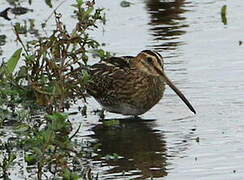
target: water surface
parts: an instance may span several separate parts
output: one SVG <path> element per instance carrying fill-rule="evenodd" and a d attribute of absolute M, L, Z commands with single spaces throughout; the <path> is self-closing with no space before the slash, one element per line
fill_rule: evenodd
<path fill-rule="evenodd" d="M 94 145 L 99 144 L 98 148 L 92 157 L 90 163 L 101 179 L 152 179 L 183 180 L 236 180 L 244 178 L 244 123 L 243 119 L 244 95 L 244 63 L 243 59 L 244 45 L 239 45 L 239 41 L 243 41 L 244 17 L 244 8 L 242 0 L 230 1 L 204 0 L 198 1 L 190 1 L 178 0 L 174 1 L 144 0 L 134 0 L 132 5 L 127 8 L 122 8 L 119 1 L 105 0 L 97 1 L 97 5 L 106 8 L 107 16 L 107 25 L 94 32 L 93 37 L 106 44 L 105 49 L 114 52 L 118 55 L 135 55 L 144 49 L 153 49 L 159 51 L 164 58 L 166 71 L 168 75 L 189 99 L 197 110 L 197 114 L 193 115 L 174 93 L 170 88 L 166 88 L 165 97 L 152 109 L 141 117 L 140 121 L 107 112 L 105 117 L 109 119 L 119 118 L 120 126 L 113 128 L 107 128 L 102 126 L 97 117 L 89 113 L 87 120 L 80 116 L 74 117 L 73 124 L 82 122 L 84 125 L 79 138 L 85 138 L 92 141 Z M 38 16 L 45 20 L 51 11 L 45 5 L 41 6 L 36 1 L 33 6 L 40 6 L 39 10 L 17 18 L 22 19 Z M 10 35 L 7 42 L 2 46 L 3 54 L 7 57 L 12 53 L 11 49 L 16 46 L 15 37 Z M 0 26 L 0 33 L 4 34 L 11 30 L 11 23 L 1 19 Z M 220 10 L 223 5 L 227 5 L 227 25 L 222 24 Z M 88 107 L 89 111 L 99 108 L 98 104 L 90 98 Z M 60 12 L 72 12 L 72 8 L 68 10 L 69 2 L 60 7 Z M 64 16 L 65 21 L 72 24 L 72 17 Z M 41 10 L 46 10 L 47 14 L 43 15 Z"/>
<path fill-rule="evenodd" d="M 108 50 L 114 50 L 120 55 L 130 54 L 135 55 L 141 50 L 146 48 L 158 50 L 165 58 L 166 72 L 191 101 L 196 108 L 198 115 L 193 115 L 178 98 L 173 91 L 167 88 L 165 96 L 158 105 L 141 117 L 145 120 L 139 123 L 125 121 L 126 125 L 119 130 L 113 130 L 111 135 L 107 130 L 93 131 L 95 139 L 103 145 L 99 154 L 102 158 L 107 153 L 116 153 L 124 158 L 117 161 L 111 162 L 100 158 L 101 162 L 105 163 L 105 168 L 102 172 L 104 179 L 120 179 L 123 174 L 125 179 L 143 179 L 147 178 L 192 180 L 199 179 L 240 179 L 244 177 L 243 165 L 244 161 L 244 142 L 242 138 L 244 134 L 243 109 L 244 93 L 243 46 L 239 46 L 239 41 L 243 40 L 243 31 L 244 26 L 241 20 L 244 15 L 240 13 L 244 10 L 241 1 L 216 1 L 212 0 L 196 1 L 165 1 L 150 0 L 146 1 L 135 1 L 134 5 L 128 8 L 120 8 L 118 3 L 114 2 L 114 6 L 109 9 L 108 14 L 111 18 L 101 39 L 108 41 Z M 220 12 L 223 5 L 227 5 L 227 25 L 222 24 Z M 111 17 L 115 15 L 121 17 L 121 21 Z M 114 118 L 115 114 L 106 114 L 110 118 Z M 103 5 L 112 3 L 108 0 Z M 153 117 L 154 121 L 147 121 Z M 122 163 L 126 162 L 126 166 Z"/>

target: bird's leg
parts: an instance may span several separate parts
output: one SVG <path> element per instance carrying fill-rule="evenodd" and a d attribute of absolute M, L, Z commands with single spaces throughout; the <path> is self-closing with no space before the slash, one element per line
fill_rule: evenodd
<path fill-rule="evenodd" d="M 103 121 L 105 117 L 104 111 L 106 110 L 103 108 L 102 109 L 99 113 L 99 121 Z"/>
<path fill-rule="evenodd" d="M 138 115 L 134 115 L 133 117 L 134 119 L 138 119 L 140 117 Z"/>
<path fill-rule="evenodd" d="M 141 118 L 137 115 L 135 115 L 131 117 L 133 118 L 131 119 L 136 120 L 140 120 Z"/>

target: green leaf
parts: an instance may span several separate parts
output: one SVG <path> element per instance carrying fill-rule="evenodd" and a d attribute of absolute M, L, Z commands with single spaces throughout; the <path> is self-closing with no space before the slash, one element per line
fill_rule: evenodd
<path fill-rule="evenodd" d="M 128 7 L 132 4 L 134 4 L 130 2 L 123 0 L 125 1 L 121 1 L 120 6 L 123 7 Z"/>
<path fill-rule="evenodd" d="M 33 146 L 35 147 L 32 147 L 33 152 L 34 150 L 34 154 L 38 155 L 42 155 L 42 150 L 41 152 L 40 148 Z"/>
<path fill-rule="evenodd" d="M 82 78 L 83 82 L 87 82 L 91 79 L 90 75 L 86 70 L 82 70 Z"/>
<path fill-rule="evenodd" d="M 14 130 L 16 133 L 20 133 L 28 131 L 30 128 L 27 124 L 23 124 L 16 126 L 14 129 Z"/>
<path fill-rule="evenodd" d="M 46 4 L 51 8 L 52 8 L 52 5 L 51 0 L 45 0 Z"/>
<path fill-rule="evenodd" d="M 26 161 L 28 166 L 33 165 L 35 165 L 36 164 L 38 160 L 36 156 L 36 155 L 31 154 L 29 155 L 26 154 L 25 157 L 25 161 Z"/>
<path fill-rule="evenodd" d="M 227 25 L 227 16 L 226 18 L 227 10 L 227 6 L 225 5 L 223 5 L 221 9 L 221 18 L 224 25 Z"/>
<path fill-rule="evenodd" d="M 76 0 L 78 7 L 82 6 L 84 2 L 82 1 L 84 0 Z"/>
<path fill-rule="evenodd" d="M 95 7 L 89 7 L 85 13 L 86 16 L 87 14 L 87 16 L 91 14 L 93 12 L 94 8 Z"/>
<path fill-rule="evenodd" d="M 107 121 L 103 121 L 103 125 L 109 127 L 110 127 L 113 126 L 111 127 L 118 126 L 120 125 L 120 121 L 118 120 L 105 120 Z"/>
<path fill-rule="evenodd" d="M 70 171 L 69 169 L 65 168 L 63 171 L 63 173 L 61 175 L 63 179 L 68 180 L 77 180 L 81 178 L 82 177 L 78 177 L 80 176 L 74 172 Z"/>
<path fill-rule="evenodd" d="M 16 159 L 16 155 L 11 153 L 5 166 L 7 167 L 5 168 L 9 168 L 12 164 L 15 159 Z"/>
<path fill-rule="evenodd" d="M 56 112 L 50 115 L 45 116 L 50 120 L 55 121 L 63 121 L 68 118 L 68 115 L 64 113 L 62 113 Z"/>
<path fill-rule="evenodd" d="M 15 52 L 8 61 L 6 65 L 7 69 L 8 74 L 9 73 L 13 73 L 13 71 L 14 71 L 17 64 L 20 58 L 22 50 L 22 48 L 19 49 L 15 51 Z"/>

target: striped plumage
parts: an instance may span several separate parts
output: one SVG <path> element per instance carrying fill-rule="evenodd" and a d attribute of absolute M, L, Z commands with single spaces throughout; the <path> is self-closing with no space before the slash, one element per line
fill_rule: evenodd
<path fill-rule="evenodd" d="M 130 56 L 114 57 L 109 58 L 91 66 L 90 72 L 92 79 L 92 83 L 90 83 L 87 89 L 88 93 L 92 96 L 102 105 L 104 109 L 111 112 L 118 113 L 126 115 L 139 115 L 144 113 L 151 109 L 155 104 L 157 104 L 162 97 L 165 89 L 165 81 L 168 85 L 168 80 L 164 78 L 163 60 L 162 56 L 158 53 L 153 51 L 148 50 L 144 50 L 135 57 Z M 160 74 L 162 71 L 163 75 Z"/>

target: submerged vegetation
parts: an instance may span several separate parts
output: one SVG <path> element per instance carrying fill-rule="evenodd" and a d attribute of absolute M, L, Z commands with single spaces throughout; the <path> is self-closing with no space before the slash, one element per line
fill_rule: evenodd
<path fill-rule="evenodd" d="M 16 50 L 9 60 L 1 64 L 0 71 L 0 124 L 2 129 L 7 127 L 11 129 L 13 133 L 5 137 L 2 136 L 0 144 L 1 151 L 0 156 L 0 178 L 9 179 L 14 172 L 12 170 L 17 168 L 21 169 L 21 173 L 24 178 L 33 177 L 39 179 L 48 178 L 79 179 L 77 178 L 90 179 L 97 177 L 91 174 L 91 170 L 82 160 L 86 155 L 83 143 L 72 140 L 79 131 L 80 127 L 73 129 L 72 125 L 69 120 L 69 116 L 66 110 L 79 99 L 85 99 L 85 85 L 90 82 L 89 75 L 86 70 L 88 59 L 95 54 L 103 58 L 110 54 L 101 49 L 99 43 L 90 36 L 89 32 L 105 21 L 103 9 L 95 8 L 95 1 L 90 1 L 76 0 L 73 5 L 76 22 L 71 32 L 68 32 L 65 25 L 62 21 L 62 15 L 55 11 L 54 15 L 56 26 L 52 33 L 40 36 L 38 38 L 27 41 L 23 40 L 22 33 L 22 25 L 16 23 L 13 28 L 18 42 L 22 47 Z M 51 1 L 46 1 L 51 8 Z M 20 61 L 21 67 L 16 67 Z M 17 158 L 19 163 L 16 163 Z"/>

